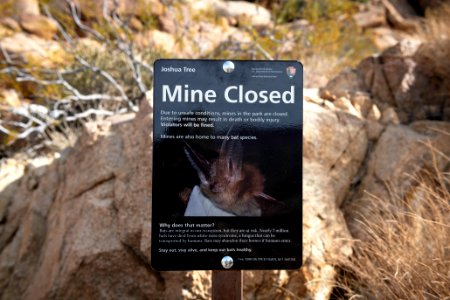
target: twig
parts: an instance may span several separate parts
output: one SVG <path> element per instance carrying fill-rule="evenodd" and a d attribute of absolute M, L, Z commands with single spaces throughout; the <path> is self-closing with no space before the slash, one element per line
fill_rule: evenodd
<path fill-rule="evenodd" d="M 94 62 L 90 62 L 83 54 L 77 51 L 78 42 L 51 13 L 48 6 L 44 5 L 43 9 L 48 18 L 54 21 L 63 40 L 67 44 L 66 51 L 72 55 L 75 61 L 79 66 L 61 70 L 56 70 L 48 68 L 30 67 L 23 66 L 22 62 L 18 63 L 14 62 L 13 57 L 0 45 L 0 52 L 4 58 L 5 67 L 0 69 L 0 73 L 12 75 L 16 82 L 32 82 L 39 87 L 54 86 L 60 87 L 63 93 L 53 99 L 48 99 L 52 107 L 36 104 L 6 110 L 13 116 L 12 120 L 0 121 L 0 132 L 18 139 L 25 139 L 30 138 L 32 134 L 38 134 L 41 138 L 30 149 L 35 149 L 46 146 L 45 138 L 48 132 L 62 126 L 70 126 L 67 124 L 90 118 L 99 118 L 138 110 L 136 103 L 143 99 L 149 88 L 144 81 L 144 72 L 153 77 L 153 67 L 142 60 L 141 56 L 135 51 L 133 43 L 129 38 L 131 30 L 118 14 L 119 0 L 113 0 L 113 6 L 109 0 L 104 0 L 102 6 L 103 17 L 112 30 L 107 37 L 98 31 L 82 22 L 80 11 L 73 0 L 66 0 L 69 9 L 70 15 L 78 29 L 90 36 L 124 58 L 127 64 L 125 72 L 129 72 L 132 76 L 132 82 L 131 86 L 125 84 L 111 73 Z M 69 78 L 79 75 L 84 76 L 90 72 L 97 76 L 96 80 L 112 88 L 105 92 L 103 89 L 86 93 Z M 135 87 L 140 92 L 137 96 L 130 93 Z"/>

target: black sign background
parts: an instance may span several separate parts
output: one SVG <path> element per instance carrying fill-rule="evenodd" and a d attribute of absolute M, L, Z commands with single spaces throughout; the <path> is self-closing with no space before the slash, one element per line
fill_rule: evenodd
<path fill-rule="evenodd" d="M 301 267 L 302 225 L 302 105 L 303 67 L 298 61 L 234 61 L 234 72 L 224 73 L 222 60 L 157 60 L 154 66 L 154 129 L 152 210 L 152 248 L 151 265 L 157 270 L 214 270 L 223 269 L 221 261 L 225 255 L 233 258 L 233 269 L 295 269 Z M 269 201 L 269 208 L 263 211 L 261 216 L 234 216 L 230 217 L 206 216 L 188 217 L 184 215 L 191 188 L 201 185 L 198 174 L 186 154 L 186 144 L 210 162 L 216 160 L 225 135 L 239 138 L 242 150 L 242 161 L 256 167 L 264 177 L 264 192 L 277 200 L 277 209 L 272 208 Z M 295 95 L 294 103 L 245 103 L 230 103 L 224 100 L 224 92 L 227 87 L 241 85 L 244 91 L 279 91 L 280 93 L 294 89 Z M 173 95 L 175 85 L 181 85 L 183 90 L 214 90 L 217 96 L 214 103 L 182 102 L 162 101 L 163 85 L 169 86 Z M 198 112 L 205 118 L 205 113 L 213 112 L 217 118 L 213 120 L 191 122 Z M 232 95 L 237 98 L 238 91 L 234 89 Z"/>

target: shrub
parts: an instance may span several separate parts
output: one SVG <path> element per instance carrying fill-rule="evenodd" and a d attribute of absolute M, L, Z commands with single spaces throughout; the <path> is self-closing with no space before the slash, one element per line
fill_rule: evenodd
<path fill-rule="evenodd" d="M 359 218 L 360 228 L 365 236 L 365 240 L 357 240 L 354 244 L 354 255 L 350 260 L 342 262 L 342 271 L 338 281 L 338 289 L 341 293 L 335 296 L 356 299 L 448 299 L 450 282 L 450 173 L 436 170 L 424 171 L 420 177 L 415 178 L 415 186 L 401 198 L 387 200 L 374 197 L 371 206 L 374 212 L 369 219 L 363 217 Z"/>
<path fill-rule="evenodd" d="M 18 91 L 22 96 L 32 100 L 33 102 L 16 108 L 0 108 L 0 143 L 8 143 L 8 148 L 15 150 L 14 144 L 33 148 L 51 145 L 56 138 L 61 146 L 60 139 L 66 137 L 71 145 L 77 127 L 87 121 L 94 120 L 115 114 L 119 114 L 137 110 L 138 105 L 152 85 L 152 61 L 158 56 L 152 50 L 137 51 L 133 45 L 131 33 L 118 15 L 112 15 L 109 19 L 101 20 L 93 25 L 99 26 L 103 25 L 104 33 L 83 23 L 74 10 L 71 16 L 73 20 L 64 24 L 59 21 L 60 35 L 68 51 L 64 62 L 53 67 L 43 67 L 37 62 L 14 61 L 10 58 L 0 61 L 0 76 L 4 79 L 0 83 L 0 87 L 12 88 Z M 81 38 L 66 29 L 75 24 L 83 37 L 89 37 L 89 39 Z M 58 21 L 48 8 L 43 6 L 48 16 Z"/>

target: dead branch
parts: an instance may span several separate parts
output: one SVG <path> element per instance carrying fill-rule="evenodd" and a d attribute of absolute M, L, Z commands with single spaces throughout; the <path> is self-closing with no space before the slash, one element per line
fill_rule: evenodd
<path fill-rule="evenodd" d="M 119 1 L 114 0 L 112 6 L 105 0 L 102 6 L 103 18 L 109 33 L 107 37 L 83 22 L 81 17 L 81 13 L 74 1 L 66 0 L 71 18 L 79 30 L 105 47 L 105 54 L 112 53 L 124 58 L 126 69 L 116 73 L 102 67 L 95 62 L 91 62 L 85 53 L 79 51 L 79 43 L 76 36 L 72 36 L 52 14 L 47 6 L 43 7 L 46 16 L 55 22 L 63 42 L 67 44 L 66 52 L 72 56 L 77 65 L 57 70 L 53 69 L 27 66 L 26 62 L 16 61 L 5 49 L 0 46 L 0 52 L 3 57 L 0 73 L 10 75 L 16 82 L 21 83 L 27 82 L 43 88 L 52 86 L 59 87 L 63 94 L 57 96 L 48 96 L 44 99 L 46 104 L 29 104 L 14 108 L 6 108 L 0 107 L 0 115 L 9 115 L 8 120 L 0 120 L 0 133 L 11 136 L 17 140 L 22 139 L 26 140 L 37 137 L 42 146 L 49 143 L 45 139 L 47 130 L 53 130 L 62 124 L 82 122 L 93 119 L 103 118 L 111 115 L 137 111 L 140 100 L 144 98 L 150 87 L 146 83 L 153 75 L 153 67 L 147 62 L 143 61 L 142 57 L 136 50 L 130 37 L 131 31 L 118 13 Z M 100 91 L 94 90 L 86 92 L 72 80 L 77 76 L 86 77 L 92 74 L 96 77 L 96 82 L 105 87 Z M 124 82 L 124 74 L 131 74 L 132 82 Z M 41 147 L 33 140 L 34 145 L 29 145 L 33 150 Z M 133 87 L 138 93 L 133 94 Z"/>

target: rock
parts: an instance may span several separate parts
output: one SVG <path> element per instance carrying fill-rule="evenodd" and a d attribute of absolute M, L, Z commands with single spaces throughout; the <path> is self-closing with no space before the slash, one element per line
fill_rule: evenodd
<path fill-rule="evenodd" d="M 364 91 L 365 89 L 364 81 L 362 79 L 360 75 L 357 71 L 353 69 L 348 68 L 343 70 L 339 75 L 329 81 L 326 86 L 320 89 L 320 96 L 325 99 L 331 100 L 335 100 L 340 97 L 345 97 L 349 99 L 351 98 L 353 93 L 357 91 Z"/>
<path fill-rule="evenodd" d="M 363 117 L 361 113 L 357 110 L 355 108 L 352 104 L 350 100 L 344 97 L 339 97 L 338 99 L 333 102 L 335 107 L 339 109 L 356 117 L 361 118 Z"/>
<path fill-rule="evenodd" d="M 339 257 L 349 257 L 352 253 L 349 233 L 339 207 L 346 196 L 352 183 L 355 178 L 367 152 L 368 142 L 364 121 L 347 113 L 340 111 L 331 111 L 315 103 L 304 102 L 304 119 L 303 206 L 304 215 L 303 237 L 304 265 L 302 269 L 306 281 L 307 299 L 328 299 L 332 289 L 336 271 L 333 266 L 335 261 Z"/>
<path fill-rule="evenodd" d="M 389 124 L 398 125 L 400 122 L 399 118 L 396 112 L 393 107 L 387 107 L 382 113 L 380 121 L 381 123 L 386 125 Z"/>
<path fill-rule="evenodd" d="M 358 72 L 363 76 L 366 85 L 369 89 L 373 96 L 392 106 L 403 106 L 403 103 L 397 103 L 402 92 L 407 92 L 414 83 L 414 70 L 416 65 L 412 57 L 421 44 L 418 40 L 406 40 L 393 47 L 388 49 L 379 57 L 373 57 L 363 60 L 358 67 Z"/>
<path fill-rule="evenodd" d="M 45 176 L 35 175 L 31 190 L 20 188 L 20 193 L 15 193 L 14 204 L 8 208 L 5 227 L 0 238 L 0 248 L 5 249 L 0 256 L 1 268 L 0 284 L 3 298 L 25 298 L 42 299 L 106 297 L 113 298 L 159 298 L 163 287 L 160 276 L 150 270 L 148 264 L 150 232 L 149 227 L 150 217 L 151 165 L 150 119 L 142 115 L 136 122 L 123 117 L 114 119 L 90 129 L 77 145 L 77 149 L 68 151 L 63 157 L 45 168 Z M 146 155 L 147 164 L 140 164 L 134 155 Z M 31 167 L 27 177 L 37 173 Z M 140 138 L 129 136 L 132 132 L 138 133 Z M 26 184 L 30 179 L 23 178 L 20 185 Z M 105 166 L 96 171 L 96 163 Z M 143 152 L 129 153 L 141 148 Z M 130 161 L 135 161 L 137 165 L 130 165 Z"/>
<path fill-rule="evenodd" d="M 368 116 L 372 109 L 373 105 L 370 94 L 366 92 L 357 92 L 353 94 L 351 99 L 351 103 L 356 110 L 359 114 L 360 116 L 364 117 L 364 118 Z"/>
<path fill-rule="evenodd" d="M 82 38 L 77 39 L 76 51 L 89 51 L 97 52 L 106 51 L 106 45 L 101 43 L 98 41 L 94 39 L 86 37 Z"/>
<path fill-rule="evenodd" d="M 347 89 L 344 88 L 341 94 L 345 94 L 352 99 L 342 96 L 336 99 L 335 100 L 336 96 L 323 89 L 321 94 L 332 99 L 334 99 L 333 106 L 328 107 L 333 110 L 338 109 L 342 111 L 346 112 L 361 119 L 367 118 L 372 111 L 372 106 L 373 106 L 370 94 L 363 92 L 358 91 L 354 92 L 351 92 L 351 88 Z"/>
<path fill-rule="evenodd" d="M 39 62 L 39 65 L 43 67 L 50 67 L 56 63 L 61 62 L 64 58 L 65 54 L 61 45 L 55 41 L 48 41 L 35 36 L 31 36 L 24 33 L 17 33 L 13 35 L 0 40 L 0 44 L 3 49 L 17 58 L 20 58 L 34 63 Z"/>
<path fill-rule="evenodd" d="M 124 1 L 120 1 L 118 10 L 118 14 L 124 16 L 133 16 L 143 20 L 148 19 L 148 15 L 157 16 L 163 14 L 165 10 L 165 6 L 161 2 L 160 0 L 126 0 Z"/>
<path fill-rule="evenodd" d="M 1 24 L 15 32 L 21 31 L 21 29 L 19 23 L 14 19 L 10 17 L 4 17 L 6 18 L 2 18 L 2 19 L 0 22 Z"/>
<path fill-rule="evenodd" d="M 334 265 L 340 257 L 349 257 L 352 253 L 351 242 L 351 238 L 341 212 L 336 204 L 335 190 L 328 174 L 329 170 L 320 163 L 312 160 L 306 159 L 303 166 L 304 171 L 303 178 L 303 253 L 304 263 L 302 269 L 306 282 L 306 299 L 328 299 L 333 288 L 336 272 Z"/>
<path fill-rule="evenodd" d="M 4 24 L 0 24 L 0 39 L 11 35 L 14 34 L 14 31 L 9 28 L 8 27 L 3 25 Z M 0 54 L 0 58 L 1 58 L 4 56 Z"/>
<path fill-rule="evenodd" d="M 372 27 L 378 27 L 386 24 L 386 15 L 385 8 L 381 6 L 373 5 L 368 5 L 365 10 L 357 13 L 353 15 L 353 19 L 354 19 L 358 27 L 360 27 L 364 29 Z"/>
<path fill-rule="evenodd" d="M 170 12 L 166 11 L 165 13 L 159 16 L 158 15 L 158 20 L 161 25 L 161 30 L 168 33 L 173 35 L 177 34 L 177 33 L 179 29 L 177 22 L 177 17 L 174 12 Z M 179 9 L 182 10 L 182 15 L 189 15 L 189 11 L 183 6 Z"/>
<path fill-rule="evenodd" d="M 366 124 L 367 135 L 369 140 L 373 142 L 375 142 L 378 140 L 382 133 L 385 128 L 383 125 L 377 122 L 368 120 Z"/>
<path fill-rule="evenodd" d="M 58 29 L 57 24 L 52 20 L 44 16 L 28 14 L 22 14 L 20 20 L 20 25 L 24 31 L 34 34 L 45 39 L 52 39 L 55 34 L 57 33 Z"/>
<path fill-rule="evenodd" d="M 371 34 L 370 37 L 378 49 L 383 50 L 396 45 L 400 40 L 401 39 L 397 33 L 392 29 L 387 27 L 379 27 L 373 29 Z"/>
<path fill-rule="evenodd" d="M 369 158 L 367 170 L 361 184 L 352 198 L 345 203 L 343 207 L 348 225 L 353 237 L 357 239 L 364 239 L 365 237 L 359 229 L 360 224 L 358 220 L 365 218 L 369 221 L 374 208 L 371 204 L 374 196 L 390 205 L 390 201 L 402 200 L 415 185 L 416 179 L 435 168 L 443 172 L 447 166 L 450 153 L 450 135 L 450 124 L 445 122 L 427 121 L 414 122 L 409 128 L 403 125 L 389 125 L 382 134 Z"/>
<path fill-rule="evenodd" d="M 128 25 L 132 30 L 137 31 L 141 31 L 144 27 L 144 26 L 141 21 L 137 18 L 136 17 L 132 17 L 128 23 Z"/>
<path fill-rule="evenodd" d="M 18 16 L 27 15 L 36 15 L 34 16 L 40 15 L 39 2 L 38 0 L 16 0 L 14 4 L 14 9 L 16 13 L 17 11 Z"/>
<path fill-rule="evenodd" d="M 321 97 L 333 101 L 340 97 L 351 99 L 356 93 L 370 93 L 370 98 L 382 111 L 389 107 L 393 107 L 400 121 L 406 124 L 416 120 L 430 119 L 435 120 L 448 120 L 445 113 L 450 106 L 447 96 L 447 92 L 450 87 L 450 80 L 448 76 L 449 67 L 446 63 L 447 47 L 441 47 L 437 44 L 424 44 L 418 40 L 410 39 L 402 41 L 395 46 L 387 49 L 380 55 L 366 58 L 354 69 L 346 69 L 337 76 L 329 81 L 327 85 L 321 89 Z"/>
<path fill-rule="evenodd" d="M 173 56 L 194 57 L 199 55 L 204 56 L 209 55 L 223 44 L 231 41 L 239 43 L 245 43 L 251 40 L 250 36 L 246 33 L 241 31 L 237 28 L 231 27 L 226 23 L 221 25 L 217 25 L 207 22 L 199 21 L 191 25 L 188 29 L 180 31 L 176 24 L 176 20 L 173 14 L 167 14 L 160 17 L 163 24 L 163 28 L 169 32 L 175 31 L 171 33 L 157 30 L 150 30 L 144 33 L 140 33 L 136 35 L 136 42 L 139 47 L 155 47 L 157 50 L 169 53 Z"/>
<path fill-rule="evenodd" d="M 205 56 L 211 53 L 222 45 L 231 42 L 238 44 L 250 42 L 251 38 L 248 33 L 241 31 L 238 29 L 227 25 L 223 26 L 217 26 L 204 22 L 200 22 L 195 26 L 191 27 L 190 38 L 184 38 L 184 44 L 187 45 L 191 44 L 191 53 L 185 50 L 183 51 L 191 57 L 194 57 L 199 54 Z"/>
<path fill-rule="evenodd" d="M 303 97 L 305 101 L 312 102 L 316 104 L 322 105 L 324 101 L 324 99 L 320 98 L 319 93 L 319 89 L 317 88 L 304 88 L 303 91 Z"/>
<path fill-rule="evenodd" d="M 174 36 L 169 33 L 154 29 L 143 33 L 139 33 L 135 35 L 135 42 L 138 47 L 143 48 L 149 47 L 153 48 L 157 51 L 162 51 L 171 55 L 175 55 L 179 46 L 176 47 L 176 42 Z"/>
<path fill-rule="evenodd" d="M 406 31 L 413 32 L 417 32 L 419 29 L 419 22 L 417 14 L 407 0 L 382 0 L 383 5 L 386 9 L 387 14 L 387 18 L 390 24 L 395 28 Z"/>
<path fill-rule="evenodd" d="M 229 24 L 236 25 L 250 25 L 259 28 L 267 27 L 272 25 L 271 16 L 270 12 L 265 8 L 257 4 L 246 2 L 248 1 L 234 1 L 212 0 L 193 0 L 189 1 L 189 6 L 192 11 L 200 15 L 206 13 L 227 18 L 229 20 Z"/>
<path fill-rule="evenodd" d="M 32 162 L 26 165 L 17 161 L 19 169 L 23 169 L 23 176 L 3 187 L 0 198 L 2 204 L 7 203 L 6 212 L 3 217 L 0 227 L 0 249 L 2 249 L 0 256 L 0 293 L 3 298 L 10 299 L 17 298 L 17 290 L 25 288 L 29 281 L 23 274 L 27 272 L 33 272 L 38 257 L 34 251 L 38 251 L 42 242 L 43 232 L 45 231 L 44 220 L 51 204 L 51 200 L 55 194 L 55 185 L 57 185 L 57 178 L 55 173 L 47 175 L 48 165 L 52 163 L 54 157 L 47 158 L 38 158 L 38 162 Z M 39 187 L 36 184 L 30 185 L 30 181 L 39 182 Z"/>
<path fill-rule="evenodd" d="M 376 104 L 373 104 L 368 114 L 367 115 L 367 119 L 370 121 L 378 121 L 381 117 L 381 113 Z"/>
<path fill-rule="evenodd" d="M 271 16 L 270 12 L 265 8 L 257 4 L 251 3 L 244 1 L 222 1 L 218 0 L 212 2 L 212 7 L 214 11 L 217 15 L 226 17 L 230 19 L 237 19 L 240 24 L 248 24 L 258 28 L 259 27 L 267 27 L 272 25 Z"/>
<path fill-rule="evenodd" d="M 185 2 L 187 2 L 192 12 L 197 13 L 205 13 L 210 12 L 213 10 L 213 6 L 216 1 L 217 3 L 217 0 L 188 0 Z"/>
<path fill-rule="evenodd" d="M 150 16 L 158 16 L 165 12 L 165 6 L 158 0 L 123 0 L 117 2 L 118 6 L 115 5 L 114 1 L 110 1 L 106 2 L 106 7 L 108 12 L 115 10 L 121 17 L 136 17 L 142 20 L 146 20 Z M 85 19 L 95 19 L 103 15 L 104 9 L 103 1 L 77 0 L 73 1 Z M 50 4 L 53 8 L 57 7 L 60 11 L 68 12 L 70 11 L 65 2 L 54 0 L 49 0 Z"/>
<path fill-rule="evenodd" d="M 304 140 L 303 155 L 304 159 L 313 161 L 322 165 L 333 186 L 336 203 L 339 206 L 344 198 L 358 169 L 364 158 L 367 150 L 367 139 L 364 122 L 356 117 L 340 111 L 333 112 L 315 104 L 304 102 L 304 131 L 303 136 Z"/>
<path fill-rule="evenodd" d="M 0 228 L 2 228 L 0 232 L 4 229 L 3 222 L 6 217 L 8 208 L 10 205 L 13 198 L 18 187 L 17 181 L 24 175 L 25 167 L 24 165 L 12 159 L 9 159 L 2 162 L 0 166 L 0 193 L 2 196 L 0 199 L 0 224 L 1 222 Z"/>
<path fill-rule="evenodd" d="M 0 105 L 6 105 L 9 107 L 18 107 L 22 105 L 19 96 L 16 91 L 17 90 L 9 89 L 7 90 L 0 90 Z"/>

